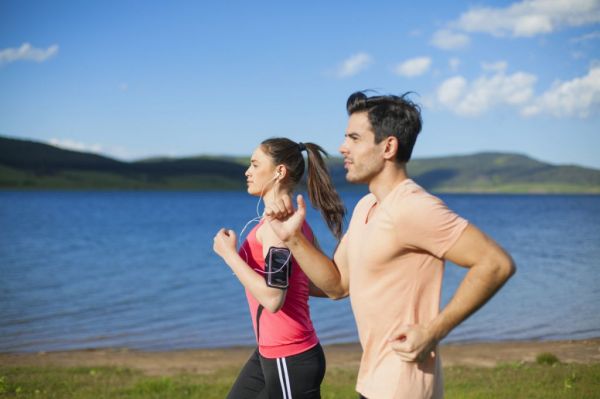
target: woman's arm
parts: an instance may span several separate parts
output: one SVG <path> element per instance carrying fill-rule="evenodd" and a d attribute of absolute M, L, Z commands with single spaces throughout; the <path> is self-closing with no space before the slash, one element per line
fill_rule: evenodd
<path fill-rule="evenodd" d="M 237 239 L 234 231 L 230 230 L 221 229 L 214 238 L 214 243 L 213 248 L 216 253 L 221 256 L 242 284 L 262 306 L 270 312 L 274 313 L 281 309 L 284 303 L 287 290 L 269 287 L 266 285 L 264 277 L 256 273 L 239 255 L 236 250 L 237 244 Z"/>

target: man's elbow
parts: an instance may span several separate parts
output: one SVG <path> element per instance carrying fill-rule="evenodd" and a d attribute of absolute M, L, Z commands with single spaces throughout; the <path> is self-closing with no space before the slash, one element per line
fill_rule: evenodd
<path fill-rule="evenodd" d="M 514 261 L 510 255 L 505 253 L 496 263 L 495 271 L 498 278 L 500 280 L 504 283 L 513 276 L 516 272 L 516 265 Z"/>

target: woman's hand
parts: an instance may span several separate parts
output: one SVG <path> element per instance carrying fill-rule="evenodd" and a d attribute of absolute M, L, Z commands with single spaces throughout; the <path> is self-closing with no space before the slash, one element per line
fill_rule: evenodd
<path fill-rule="evenodd" d="M 236 235 L 234 231 L 222 228 L 214 237 L 213 250 L 220 256 L 225 260 L 231 255 L 237 253 L 237 239 Z"/>

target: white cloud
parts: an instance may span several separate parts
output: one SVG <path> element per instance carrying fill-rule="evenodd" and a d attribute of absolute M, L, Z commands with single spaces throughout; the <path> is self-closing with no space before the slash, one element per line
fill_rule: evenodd
<path fill-rule="evenodd" d="M 448 63 L 450 68 L 453 72 L 457 71 L 461 63 L 461 62 L 459 58 L 454 57 L 450 59 Z"/>
<path fill-rule="evenodd" d="M 467 83 L 466 79 L 461 76 L 455 76 L 444 81 L 440 86 L 437 91 L 437 98 L 439 102 L 448 107 L 450 107 L 455 103 L 463 96 Z"/>
<path fill-rule="evenodd" d="M 578 43 L 596 40 L 600 39 L 600 31 L 593 31 L 572 39 L 570 41 L 573 43 Z"/>
<path fill-rule="evenodd" d="M 474 8 L 462 14 L 454 26 L 467 32 L 477 32 L 486 33 L 496 36 L 532 37 L 536 35 L 550 33 L 560 28 L 568 26 L 581 26 L 600 22 L 600 0 L 524 0 L 503 8 L 483 7 Z"/>
<path fill-rule="evenodd" d="M 564 82 L 558 81 L 554 83 L 550 89 L 534 100 L 532 104 L 527 106 L 522 109 L 522 114 L 526 116 L 531 116 L 543 113 L 549 114 L 558 117 L 565 117 L 574 116 L 583 118 L 587 117 L 592 113 L 600 110 L 600 65 L 596 65 L 591 67 L 587 75 Z"/>
<path fill-rule="evenodd" d="M 513 107 L 524 116 L 533 116 L 543 114 L 559 117 L 576 117 L 585 118 L 593 114 L 600 113 L 600 62 L 593 63 L 586 75 L 566 81 L 557 81 L 547 90 L 541 94 L 536 96 L 534 92 L 534 86 L 537 80 L 537 76 L 523 72 L 518 72 L 511 74 L 506 74 L 507 64 L 503 61 L 483 65 L 484 74 L 470 82 L 462 76 L 454 76 L 444 81 L 438 88 L 436 94 L 437 103 L 462 116 L 477 116 L 496 106 L 503 105 Z"/>
<path fill-rule="evenodd" d="M 343 62 L 336 72 L 336 76 L 339 78 L 344 78 L 353 76 L 357 74 L 368 67 L 372 62 L 372 58 L 369 54 L 362 52 L 364 53 L 358 53 L 352 56 Z"/>
<path fill-rule="evenodd" d="M 20 60 L 33 61 L 40 63 L 45 61 L 54 56 L 58 53 L 59 46 L 55 44 L 45 49 L 41 49 L 33 47 L 28 43 L 24 43 L 18 48 L 7 48 L 0 50 L 0 65 L 6 64 Z"/>
<path fill-rule="evenodd" d="M 441 49 L 446 50 L 456 50 L 464 48 L 468 46 L 470 42 L 469 38 L 466 34 L 457 32 L 447 29 L 443 29 L 435 32 L 431 40 L 431 44 Z"/>
<path fill-rule="evenodd" d="M 395 73 L 402 76 L 411 77 L 418 76 L 424 74 L 430 67 L 432 62 L 431 58 L 427 57 L 418 57 L 407 60 L 403 63 L 399 64 L 395 67 Z"/>
<path fill-rule="evenodd" d="M 533 86 L 538 78 L 534 75 L 522 72 L 518 72 L 508 76 L 504 70 L 498 68 L 499 64 L 494 64 L 497 68 L 492 76 L 484 75 L 469 83 L 463 76 L 456 76 L 448 79 L 441 84 L 437 91 L 437 98 L 440 103 L 454 112 L 463 116 L 477 116 L 497 105 L 506 105 L 519 107 L 528 103 L 534 94 Z"/>
<path fill-rule="evenodd" d="M 482 68 L 484 71 L 499 72 L 503 72 L 507 70 L 508 65 L 506 61 L 497 61 L 499 62 L 489 63 L 482 63 Z"/>
<path fill-rule="evenodd" d="M 90 144 L 66 138 L 67 139 L 55 138 L 51 138 L 48 142 L 48 144 L 64 149 L 83 152 L 93 153 L 121 159 L 132 159 L 132 154 L 126 148 L 118 146 L 105 146 L 98 143 Z"/>

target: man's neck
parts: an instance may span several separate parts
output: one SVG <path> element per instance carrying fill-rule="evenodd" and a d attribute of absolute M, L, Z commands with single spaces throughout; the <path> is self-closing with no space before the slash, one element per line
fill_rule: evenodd
<path fill-rule="evenodd" d="M 374 177 L 369 183 L 369 191 L 375 195 L 378 203 L 379 203 L 399 184 L 403 181 L 409 178 L 407 173 L 405 164 L 390 163 L 385 165 L 381 172 Z"/>

